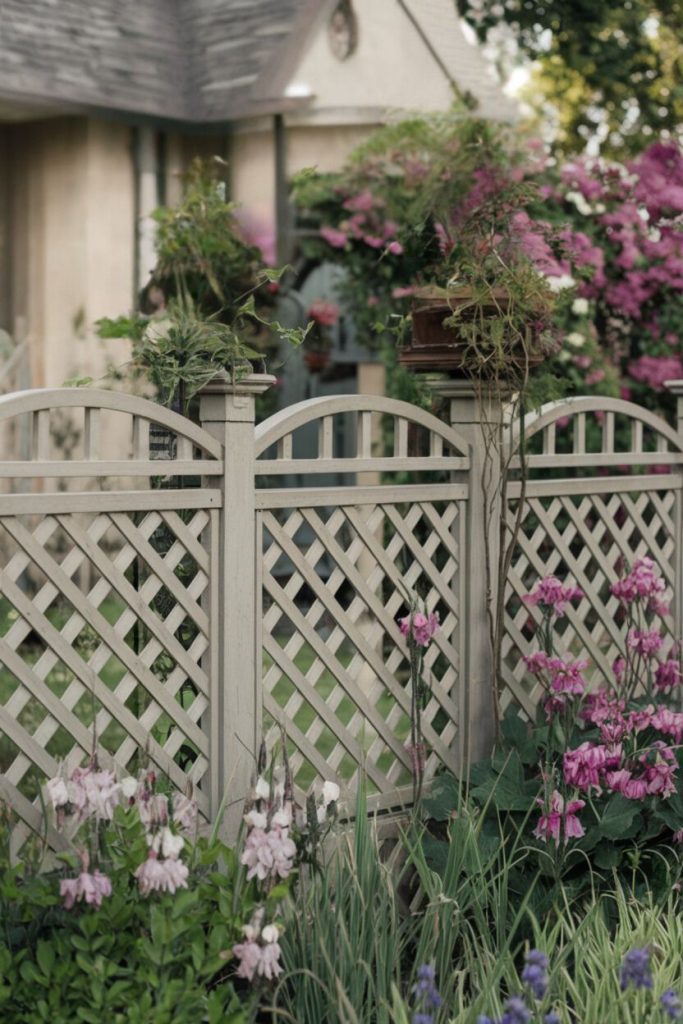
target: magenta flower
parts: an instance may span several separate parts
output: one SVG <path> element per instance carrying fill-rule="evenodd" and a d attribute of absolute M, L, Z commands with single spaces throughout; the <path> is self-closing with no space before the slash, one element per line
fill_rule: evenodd
<path fill-rule="evenodd" d="M 680 663 L 678 659 L 671 659 L 659 664 L 655 672 L 654 685 L 657 690 L 663 691 L 672 689 L 680 685 L 683 678 L 680 667 Z"/>
<path fill-rule="evenodd" d="M 577 748 L 566 752 L 563 759 L 563 769 L 565 781 L 570 785 L 588 792 L 592 787 L 600 792 L 600 773 L 605 767 L 611 756 L 604 746 L 594 744 L 590 742 L 585 742 Z"/>
<path fill-rule="evenodd" d="M 541 815 L 534 831 L 536 837 L 544 841 L 553 840 L 559 843 L 561 835 L 566 844 L 571 838 L 581 838 L 585 831 L 577 816 L 577 812 L 585 807 L 585 801 L 579 799 L 568 802 L 565 809 L 564 799 L 556 789 L 552 795 L 547 813 Z M 539 797 L 536 802 L 545 809 L 545 801 Z"/>
<path fill-rule="evenodd" d="M 360 193 L 345 200 L 343 204 L 344 209 L 354 212 L 369 212 L 375 205 L 375 199 L 370 191 L 367 188 Z"/>
<path fill-rule="evenodd" d="M 649 658 L 654 656 L 660 648 L 663 642 L 663 638 L 657 630 L 645 630 L 631 629 L 627 636 L 627 643 L 629 647 L 644 657 Z"/>
<path fill-rule="evenodd" d="M 83 871 L 76 879 L 63 879 L 60 883 L 60 895 L 64 900 L 65 909 L 71 909 L 76 902 L 83 900 L 88 904 L 100 908 L 104 896 L 110 896 L 112 891 L 111 880 L 97 870 L 93 874 Z"/>
<path fill-rule="evenodd" d="M 554 576 L 547 576 L 540 580 L 529 594 L 523 596 L 524 601 L 533 606 L 540 606 L 544 613 L 559 617 L 563 616 L 568 603 L 583 597 L 583 592 L 579 587 L 563 586 L 560 580 Z"/>
<path fill-rule="evenodd" d="M 612 585 L 611 590 L 612 594 L 625 604 L 629 604 L 636 600 L 641 599 L 647 601 L 652 606 L 650 610 L 663 614 L 668 614 L 668 607 L 660 602 L 661 596 L 666 587 L 665 582 L 653 560 L 648 557 L 643 557 L 635 561 L 631 570 L 628 574 Z"/>
<path fill-rule="evenodd" d="M 427 614 L 417 611 L 399 620 L 399 627 L 402 635 L 409 638 L 418 646 L 427 647 L 439 628 L 439 612 Z"/>
<path fill-rule="evenodd" d="M 403 246 L 398 240 L 392 240 L 386 247 L 389 254 L 398 256 L 403 254 L 404 250 Z"/>
<path fill-rule="evenodd" d="M 678 745 L 683 738 L 683 713 L 673 711 L 665 706 L 660 705 L 651 717 L 650 724 L 661 733 L 671 736 Z"/>

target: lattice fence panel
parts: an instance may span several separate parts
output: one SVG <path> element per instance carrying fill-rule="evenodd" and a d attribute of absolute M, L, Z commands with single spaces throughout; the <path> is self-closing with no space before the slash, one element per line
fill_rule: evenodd
<path fill-rule="evenodd" d="M 39 789 L 46 776 L 54 775 L 61 761 L 72 767 L 91 754 L 94 736 L 100 762 L 130 773 L 149 758 L 180 790 L 200 786 L 209 766 L 208 727 L 210 685 L 202 664 L 209 641 L 209 620 L 205 606 L 209 582 L 209 557 L 200 540 L 215 513 L 202 509 L 137 512 L 114 511 L 0 517 L 0 583 L 2 632 L 0 636 L 0 763 L 4 791 L 25 822 L 13 831 L 15 848 L 39 822 Z M 200 787 L 196 792 L 201 810 L 208 815 L 208 798 Z"/>
<path fill-rule="evenodd" d="M 263 548 L 264 727 L 268 744 L 274 746 L 282 724 L 288 739 L 295 782 L 301 798 L 317 778 L 338 778 L 347 790 L 354 790 L 361 769 L 366 773 L 372 806 L 389 807 L 409 798 L 411 787 L 409 666 L 406 646 L 396 620 L 407 613 L 406 594 L 419 593 L 431 611 L 439 611 L 442 626 L 426 656 L 426 670 L 433 692 L 423 716 L 424 734 L 428 749 L 427 776 L 433 775 L 441 764 L 455 767 L 454 745 L 458 724 L 457 688 L 460 611 L 456 584 L 460 555 L 459 533 L 465 512 L 461 501 L 417 501 L 410 504 L 373 504 L 272 510 L 261 513 Z"/>
<path fill-rule="evenodd" d="M 506 632 L 503 650 L 503 667 L 506 689 L 502 701 L 503 709 L 514 699 L 531 718 L 541 691 L 525 668 L 521 656 L 537 649 L 536 628 L 541 615 L 521 599 L 540 577 L 552 574 L 577 584 L 583 591 L 584 599 L 568 608 L 566 616 L 557 621 L 557 654 L 574 658 L 586 658 L 591 663 L 594 686 L 613 680 L 611 666 L 623 647 L 622 611 L 609 590 L 624 563 L 629 566 L 637 558 L 648 555 L 658 563 L 669 587 L 669 594 L 674 593 L 676 545 L 680 542 L 675 529 L 677 493 L 674 489 L 626 491 L 615 480 L 613 492 L 590 493 L 590 481 L 586 482 L 587 493 L 552 493 L 550 483 L 545 494 L 527 499 L 516 552 L 507 581 L 505 609 Z M 513 517 L 516 507 L 513 502 L 510 512 Z"/>

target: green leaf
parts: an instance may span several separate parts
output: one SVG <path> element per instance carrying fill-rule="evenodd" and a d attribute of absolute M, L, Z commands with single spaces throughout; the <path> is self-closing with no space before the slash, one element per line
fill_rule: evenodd
<path fill-rule="evenodd" d="M 605 838 L 614 840 L 633 836 L 637 830 L 634 826 L 637 818 L 640 825 L 639 806 L 636 801 L 630 800 L 620 794 L 616 794 L 609 800 L 598 825 L 600 834 Z"/>
<path fill-rule="evenodd" d="M 50 943 L 41 940 L 38 943 L 36 953 L 36 959 L 43 973 L 49 978 L 55 961 L 54 951 Z"/>
<path fill-rule="evenodd" d="M 610 844 L 600 843 L 596 849 L 593 855 L 594 862 L 597 867 L 608 870 L 617 867 L 620 863 L 623 855 L 621 849 L 614 844 Z"/>
<path fill-rule="evenodd" d="M 458 781 L 451 773 L 438 776 L 432 784 L 430 794 L 423 799 L 423 806 L 428 816 L 437 821 L 447 821 L 460 802 L 460 786 Z"/>

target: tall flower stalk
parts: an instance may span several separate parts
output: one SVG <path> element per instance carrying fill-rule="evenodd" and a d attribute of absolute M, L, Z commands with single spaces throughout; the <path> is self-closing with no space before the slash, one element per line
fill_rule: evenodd
<path fill-rule="evenodd" d="M 400 631 L 406 638 L 409 656 L 410 676 L 411 710 L 410 754 L 413 776 L 413 808 L 417 809 L 421 798 L 426 764 L 426 754 L 422 728 L 422 714 L 428 703 L 431 692 L 431 688 L 424 676 L 424 664 L 425 652 L 439 628 L 439 616 L 437 612 L 429 612 L 418 598 L 412 597 L 410 603 L 410 610 L 407 616 L 399 620 Z"/>

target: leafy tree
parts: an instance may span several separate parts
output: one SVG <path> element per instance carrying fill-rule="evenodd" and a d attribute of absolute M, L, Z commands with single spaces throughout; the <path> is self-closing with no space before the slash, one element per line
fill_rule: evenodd
<path fill-rule="evenodd" d="M 636 151 L 661 132 L 677 133 L 683 125 L 683 60 L 680 43 L 683 27 L 683 4 L 676 0 L 627 0 L 622 4 L 605 0 L 456 0 L 459 12 L 474 29 L 479 39 L 492 45 L 500 55 L 516 53 L 537 62 L 533 77 L 534 106 L 541 109 L 548 104 L 556 110 L 557 146 L 566 152 L 582 149 L 589 137 L 599 138 L 603 152 Z"/>

